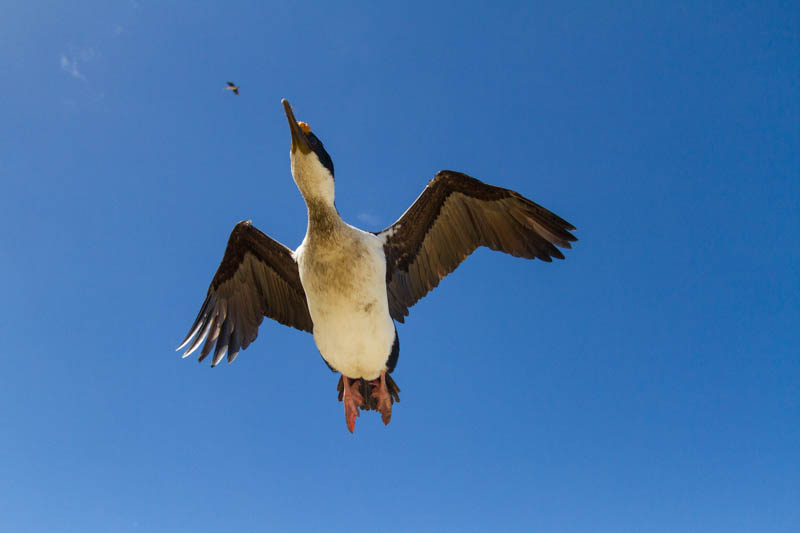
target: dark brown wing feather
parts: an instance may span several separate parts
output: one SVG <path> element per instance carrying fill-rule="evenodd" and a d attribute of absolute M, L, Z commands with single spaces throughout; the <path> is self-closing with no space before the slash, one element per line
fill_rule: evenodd
<path fill-rule="evenodd" d="M 308 309 L 305 294 L 300 281 L 298 269 L 290 250 L 252 226 L 249 220 L 237 223 L 230 236 L 223 259 L 211 283 L 205 300 L 196 319 L 178 351 L 188 345 L 184 358 L 196 350 L 205 338 L 205 342 L 199 356 L 200 362 L 210 353 L 216 342 L 211 366 L 218 364 L 227 350 L 229 363 L 234 360 L 240 349 L 245 349 L 256 339 L 259 326 L 265 315 L 285 325 L 312 333 L 313 326 Z"/>
<path fill-rule="evenodd" d="M 462 173 L 443 170 L 438 173 L 408 210 L 392 225 L 377 235 L 385 237 L 384 251 L 387 259 L 387 285 L 390 313 L 394 319 L 403 322 L 409 308 L 430 291 L 480 245 L 519 257 L 552 261 L 552 257 L 563 259 L 563 255 L 556 247 L 571 248 L 570 242 L 578 240 L 568 231 L 576 229 L 563 219 L 514 191 L 489 185 Z"/>

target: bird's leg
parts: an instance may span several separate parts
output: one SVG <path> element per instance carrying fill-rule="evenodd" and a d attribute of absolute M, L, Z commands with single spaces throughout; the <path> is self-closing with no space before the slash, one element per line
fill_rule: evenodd
<path fill-rule="evenodd" d="M 359 416 L 359 408 L 363 403 L 363 398 L 358 390 L 358 386 L 359 380 L 354 380 L 352 384 L 350 379 L 342 374 L 343 382 L 343 401 L 344 405 L 346 422 L 348 430 L 352 433 L 354 432 L 356 418 Z"/>
<path fill-rule="evenodd" d="M 370 383 L 373 387 L 372 395 L 377 401 L 377 407 L 381 414 L 383 423 L 387 426 L 390 421 L 392 413 L 392 399 L 388 391 L 386 383 L 386 371 L 381 371 L 380 378 L 372 381 Z"/>

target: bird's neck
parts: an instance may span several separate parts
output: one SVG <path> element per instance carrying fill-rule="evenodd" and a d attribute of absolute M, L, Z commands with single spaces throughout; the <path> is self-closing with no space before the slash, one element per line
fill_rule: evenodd
<path fill-rule="evenodd" d="M 324 200 L 305 198 L 308 214 L 308 233 L 319 236 L 326 235 L 333 233 L 343 222 L 336 209 L 335 205 Z"/>
<path fill-rule="evenodd" d="M 323 167 L 315 157 L 296 158 L 292 157 L 292 176 L 297 186 L 308 205 L 311 203 L 317 204 L 321 203 L 333 208 L 335 198 L 334 181 L 333 177 L 328 170 Z"/>
<path fill-rule="evenodd" d="M 335 203 L 334 179 L 330 172 L 320 164 L 316 156 L 310 157 L 296 157 L 293 153 L 292 162 L 292 173 L 294 180 L 304 199 L 308 210 L 309 234 L 323 235 L 331 232 L 343 223 L 336 210 Z"/>

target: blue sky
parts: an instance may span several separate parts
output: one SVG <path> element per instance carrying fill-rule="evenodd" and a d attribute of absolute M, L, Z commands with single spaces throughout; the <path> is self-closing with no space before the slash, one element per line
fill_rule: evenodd
<path fill-rule="evenodd" d="M 392 531 L 793 531 L 800 522 L 800 344 L 797 339 L 800 214 L 800 10 L 790 3 L 663 3 L 629 6 L 588 3 L 264 3 L 136 2 L 13 2 L 0 8 L 0 178 L 0 274 L 5 283 L 0 322 L 4 359 L 0 387 L 0 531 L 346 531 L 354 527 Z M 335 391 L 337 377 L 325 367 L 309 335 L 265 321 L 257 341 L 232 364 L 211 369 L 174 353 L 199 308 L 233 225 L 243 218 L 293 248 L 305 231 L 305 206 L 289 174 L 289 133 L 280 103 L 285 96 L 325 143 L 337 169 L 337 206 L 345 220 L 374 231 L 394 222 L 438 169 L 450 168 L 520 192 L 576 224 L 579 241 L 564 261 L 546 265 L 480 250 L 417 306 L 399 330 L 402 351 L 395 377 L 403 391 L 388 429 L 374 413 L 364 413 L 350 436 Z M 241 85 L 239 98 L 222 90 L 228 79 Z"/>

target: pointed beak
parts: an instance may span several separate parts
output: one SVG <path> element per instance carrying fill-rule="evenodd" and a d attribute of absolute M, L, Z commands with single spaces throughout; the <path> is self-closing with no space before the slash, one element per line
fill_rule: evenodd
<path fill-rule="evenodd" d="M 311 152 L 311 149 L 304 133 L 299 126 L 295 118 L 291 107 L 287 99 L 282 99 L 282 103 L 288 120 L 291 134 L 292 144 L 291 148 L 292 152 L 299 148 L 302 153 L 307 154 Z"/>

